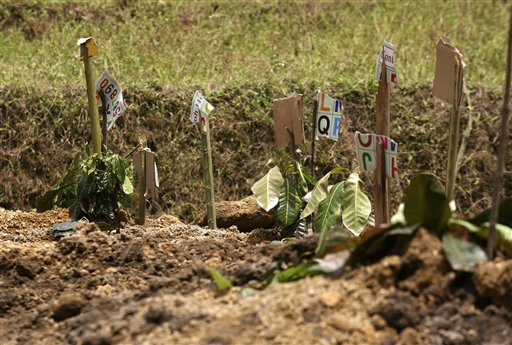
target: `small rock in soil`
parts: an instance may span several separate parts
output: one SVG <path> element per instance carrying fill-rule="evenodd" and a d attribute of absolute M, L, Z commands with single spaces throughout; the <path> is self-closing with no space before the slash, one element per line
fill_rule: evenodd
<path fill-rule="evenodd" d="M 70 294 L 72 295 L 65 295 L 61 297 L 59 301 L 55 305 L 52 317 L 55 321 L 59 322 L 75 316 L 80 314 L 82 310 L 86 303 L 82 296 L 78 295 Z"/>

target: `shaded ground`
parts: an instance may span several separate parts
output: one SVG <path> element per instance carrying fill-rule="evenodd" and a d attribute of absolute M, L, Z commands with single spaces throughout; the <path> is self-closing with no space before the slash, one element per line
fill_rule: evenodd
<path fill-rule="evenodd" d="M 67 219 L 66 210 L 57 210 L 39 214 L 0 210 L 0 343 L 5 344 L 314 344 L 512 344 L 512 261 L 498 261 L 480 266 L 474 276 L 452 272 L 442 253 L 440 240 L 425 231 L 420 231 L 401 255 L 391 255 L 366 266 L 348 267 L 337 277 L 318 276 L 276 286 L 255 293 L 241 287 L 264 278 L 277 264 L 290 265 L 312 254 L 315 240 L 307 239 L 287 244 L 270 242 L 278 236 L 273 230 L 256 230 L 244 234 L 235 228 L 212 230 L 184 224 L 172 216 L 150 219 L 146 226 L 127 226 L 118 234 L 104 234 L 92 224 L 81 224 L 75 235 L 54 242 L 49 225 Z M 214 267 L 234 283 L 235 287 L 225 294 L 219 294 L 205 266 Z"/>

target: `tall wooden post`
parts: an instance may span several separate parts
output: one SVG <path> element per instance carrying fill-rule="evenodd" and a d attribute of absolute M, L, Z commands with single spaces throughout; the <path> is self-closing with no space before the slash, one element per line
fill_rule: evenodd
<path fill-rule="evenodd" d="M 454 200 L 454 195 L 457 171 L 457 157 L 458 145 L 460 134 L 460 91 L 461 90 L 460 83 L 460 75 L 462 67 L 457 59 L 455 59 L 455 66 L 454 88 L 451 118 L 450 121 L 449 148 L 447 169 L 446 188 L 446 195 L 450 201 Z"/>
<path fill-rule="evenodd" d="M 88 104 L 88 112 L 91 124 L 92 137 L 92 141 L 93 151 L 96 153 L 101 154 L 101 134 L 97 104 L 95 94 L 95 86 L 93 72 L 92 61 L 89 55 L 88 47 L 87 46 L 87 42 L 83 42 L 85 43 L 80 44 L 80 56 L 82 57 L 84 64 L 86 83 L 87 88 Z"/>
<path fill-rule="evenodd" d="M 500 193 L 503 186 L 503 173 L 505 165 L 505 157 L 507 141 L 507 132 L 510 110 L 509 106 L 510 102 L 510 98 L 512 61 L 512 6 L 510 10 L 509 29 L 507 55 L 507 64 L 503 105 L 501 112 L 500 142 L 498 152 L 497 166 L 493 189 L 491 213 L 489 223 L 490 223 L 487 247 L 487 254 L 489 259 L 493 259 L 494 257 L 496 246 L 495 233 L 497 220 L 499 215 Z"/>
<path fill-rule="evenodd" d="M 374 173 L 375 222 L 376 226 L 383 224 L 388 223 L 390 218 L 389 211 L 389 191 L 388 180 L 386 174 L 385 157 L 383 145 L 379 143 L 377 145 L 377 166 Z M 387 71 L 385 63 L 383 61 L 382 66 L 381 77 L 379 83 L 376 101 L 376 131 L 377 135 L 390 136 L 390 98 L 389 85 L 387 79 Z"/>
<path fill-rule="evenodd" d="M 209 120 L 207 117 L 202 125 L 203 127 L 201 132 L 202 136 L 203 150 L 203 162 L 206 192 L 208 227 L 211 229 L 217 229 L 216 216 L 215 206 L 214 189 L 214 184 L 213 169 L 210 136 Z"/>
<path fill-rule="evenodd" d="M 146 151 L 140 150 L 134 153 L 137 157 L 134 161 L 136 170 L 138 174 L 138 225 L 145 225 L 145 218 L 146 202 L 145 198 L 146 186 Z"/>
<path fill-rule="evenodd" d="M 107 114 L 105 106 L 106 102 L 105 100 L 105 96 L 102 91 L 101 93 L 102 107 L 101 106 L 102 120 L 101 124 L 102 130 L 102 152 L 105 153 L 107 149 L 107 125 L 108 127 L 107 120 Z"/>
<path fill-rule="evenodd" d="M 311 175 L 315 180 L 315 167 L 316 145 L 316 126 L 318 107 L 318 99 L 317 94 L 314 101 L 313 105 L 312 126 L 312 142 L 311 147 L 312 145 L 311 160 Z"/>

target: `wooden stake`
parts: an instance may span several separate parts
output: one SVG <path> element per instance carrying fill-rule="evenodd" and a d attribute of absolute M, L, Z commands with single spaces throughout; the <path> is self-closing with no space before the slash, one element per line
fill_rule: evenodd
<path fill-rule="evenodd" d="M 215 204 L 214 191 L 214 184 L 213 169 L 210 136 L 209 120 L 207 118 L 203 125 L 203 129 L 201 132 L 202 136 L 203 150 L 203 160 L 204 174 L 206 190 L 207 213 L 208 223 L 208 227 L 211 229 L 217 229 L 216 218 Z"/>
<path fill-rule="evenodd" d="M 510 12 L 507 59 L 507 64 L 504 95 L 504 101 L 501 113 L 500 146 L 499 144 L 496 174 L 494 181 L 491 213 L 489 223 L 489 230 L 487 246 L 487 255 L 489 259 L 493 259 L 495 254 L 496 246 L 495 234 L 497 221 L 499 213 L 500 194 L 503 184 L 503 176 L 507 138 L 507 132 L 510 109 L 509 107 L 510 99 L 512 60 L 512 6 Z"/>
<path fill-rule="evenodd" d="M 454 93 L 450 123 L 449 146 L 446 183 L 445 192 L 450 201 L 454 200 L 454 195 L 457 170 L 457 156 L 460 127 L 460 93 L 459 91 L 460 87 L 459 83 L 461 70 L 462 67 L 457 59 L 455 59 Z"/>
<path fill-rule="evenodd" d="M 385 224 L 389 222 L 390 217 L 389 212 L 389 191 L 388 182 L 386 174 L 385 157 L 382 144 L 377 144 L 377 167 L 374 173 L 374 189 L 375 211 L 375 225 Z M 379 83 L 376 101 L 376 131 L 378 135 L 390 136 L 390 100 L 389 85 L 387 79 L 387 70 L 384 61 L 382 65 L 381 77 Z"/>
<path fill-rule="evenodd" d="M 312 145 L 311 160 L 311 175 L 315 180 L 315 167 L 316 145 L 316 123 L 317 119 L 318 103 L 317 97 L 316 96 L 313 105 L 312 126 L 312 140 L 311 147 Z"/>
<path fill-rule="evenodd" d="M 140 151 L 134 153 L 135 157 L 136 156 L 134 160 L 135 168 L 138 174 L 138 225 L 145 225 L 145 218 L 146 202 L 145 198 L 146 186 L 146 166 L 145 157 L 146 151 L 142 150 L 138 150 Z"/>
<path fill-rule="evenodd" d="M 105 153 L 107 149 L 107 114 L 105 106 L 106 103 L 104 94 L 101 91 L 102 108 L 101 106 L 102 120 L 102 124 L 101 122 L 102 128 L 102 152 Z"/>
<path fill-rule="evenodd" d="M 92 60 L 89 58 L 89 54 L 86 42 L 85 42 L 80 45 L 80 54 L 83 59 L 84 63 L 85 74 L 87 90 L 88 102 L 88 112 L 91 124 L 92 137 L 92 141 L 93 151 L 96 153 L 101 154 L 101 134 L 97 104 L 95 94 L 95 86 L 93 74 Z"/>

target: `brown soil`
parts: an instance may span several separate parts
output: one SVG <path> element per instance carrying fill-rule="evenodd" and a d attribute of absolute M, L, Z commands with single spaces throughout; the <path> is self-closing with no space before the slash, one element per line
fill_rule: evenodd
<path fill-rule="evenodd" d="M 512 308 L 511 303 L 512 261 L 497 261 L 481 265 L 474 276 L 452 272 L 442 253 L 440 240 L 424 230 L 419 231 L 401 255 L 391 255 L 363 266 L 347 267 L 336 277 L 318 276 L 275 286 L 259 292 L 242 288 L 265 278 L 278 265 L 292 265 L 311 255 L 316 241 L 310 238 L 286 244 L 272 241 L 278 238 L 273 230 L 258 229 L 248 233 L 239 232 L 234 225 L 228 229 L 210 230 L 182 223 L 171 215 L 148 220 L 146 226 L 129 226 L 114 234 L 105 234 L 93 224 L 81 223 L 74 235 L 53 241 L 50 225 L 67 219 L 66 209 L 39 214 L 0 210 L 0 344 L 325 344 L 512 344 Z M 207 265 L 215 268 L 233 282 L 235 287 L 225 294 L 219 293 L 206 269 Z"/>

